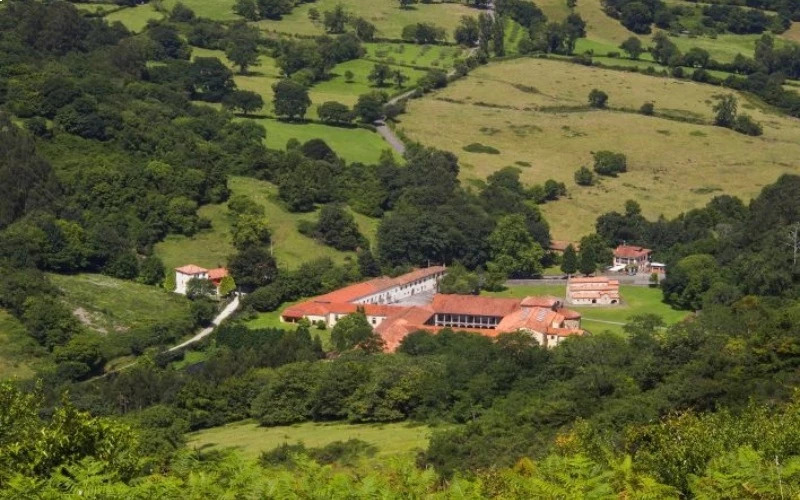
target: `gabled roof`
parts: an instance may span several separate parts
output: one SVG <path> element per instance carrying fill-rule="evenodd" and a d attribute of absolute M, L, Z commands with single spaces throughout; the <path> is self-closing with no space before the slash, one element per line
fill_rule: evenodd
<path fill-rule="evenodd" d="M 619 245 L 614 251 L 614 256 L 621 258 L 643 258 L 652 253 L 652 250 L 643 247 L 635 246 L 623 245 Z"/>
<path fill-rule="evenodd" d="M 550 308 L 554 307 L 563 301 L 562 299 L 557 297 L 551 296 L 527 296 L 521 301 L 520 305 L 523 307 L 541 307 Z"/>
<path fill-rule="evenodd" d="M 208 272 L 208 270 L 204 268 L 191 264 L 176 268 L 175 269 L 176 271 L 187 275 L 193 275 L 200 274 Z"/>
<path fill-rule="evenodd" d="M 391 288 L 410 284 L 420 279 L 423 279 L 446 270 L 443 266 L 433 266 L 428 268 L 418 269 L 394 278 L 386 277 L 381 277 L 347 286 L 316 298 L 315 300 L 322 302 L 352 302 L 367 296 L 372 295 Z"/>

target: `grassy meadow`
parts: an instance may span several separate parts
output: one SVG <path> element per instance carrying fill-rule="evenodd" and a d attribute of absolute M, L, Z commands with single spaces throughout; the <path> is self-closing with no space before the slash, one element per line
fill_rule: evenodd
<path fill-rule="evenodd" d="M 647 287 L 628 285 L 620 285 L 620 294 L 623 301 L 621 305 L 611 306 L 567 306 L 582 313 L 582 327 L 592 332 L 611 331 L 617 333 L 623 333 L 622 326 L 632 316 L 644 314 L 655 314 L 661 316 L 666 324 L 674 324 L 686 318 L 689 313 L 673 309 L 662 301 L 662 293 L 660 289 Z M 566 294 L 566 283 L 562 285 L 527 285 L 511 286 L 500 292 L 484 292 L 485 295 L 500 297 L 521 298 L 531 295 L 550 295 L 563 298 Z"/>
<path fill-rule="evenodd" d="M 166 9 L 171 10 L 179 1 L 189 8 L 194 11 L 197 16 L 220 21 L 226 21 L 239 20 L 243 19 L 232 11 L 236 0 L 163 0 L 163 4 Z"/>
<path fill-rule="evenodd" d="M 204 450 L 235 448 L 248 458 L 257 458 L 262 452 L 271 450 L 285 443 L 292 444 L 303 443 L 306 447 L 315 448 L 324 446 L 335 441 L 345 441 L 349 439 L 359 439 L 378 447 L 376 457 L 383 459 L 399 455 L 411 455 L 416 451 L 426 448 L 431 431 L 429 427 L 422 425 L 413 426 L 406 423 L 400 423 L 357 425 L 342 423 L 305 423 L 291 426 L 259 427 L 255 422 L 246 421 L 200 431 L 188 435 L 187 447 Z"/>
<path fill-rule="evenodd" d="M 365 43 L 364 46 L 367 51 L 365 58 L 372 60 L 377 60 L 389 64 L 399 64 L 430 68 L 435 68 L 447 70 L 452 67 L 455 59 L 463 56 L 465 51 L 461 47 L 432 45 L 422 45 L 406 43 L 395 43 L 377 42 L 375 43 Z"/>
<path fill-rule="evenodd" d="M 243 177 L 230 177 L 229 186 L 234 194 L 245 194 L 259 204 L 265 207 L 267 223 L 271 231 L 274 255 L 280 267 L 295 268 L 304 262 L 321 257 L 329 257 L 338 262 L 354 257 L 353 252 L 341 252 L 300 234 L 297 230 L 297 221 L 302 220 L 316 220 L 316 213 L 297 214 L 286 211 L 277 200 L 277 187 L 267 182 Z M 169 269 L 190 263 L 206 267 L 214 267 L 226 264 L 228 256 L 236 253 L 231 244 L 230 229 L 231 221 L 226 204 L 202 206 L 198 212 L 200 216 L 208 218 L 212 224 L 212 228 L 190 237 L 174 235 L 169 236 L 155 247 L 155 251 Z M 377 220 L 366 217 L 359 214 L 354 214 L 362 233 L 368 238 L 372 240 L 377 229 Z"/>
<path fill-rule="evenodd" d="M 420 100 L 412 101 L 399 126 L 411 139 L 457 153 L 461 161 L 463 179 L 483 179 L 500 168 L 522 161 L 532 165 L 521 169 L 522 181 L 528 184 L 540 183 L 550 178 L 567 183 L 569 196 L 543 206 L 554 238 L 574 240 L 592 231 L 597 214 L 620 209 L 627 198 L 639 201 L 646 217 L 671 216 L 706 203 L 711 197 L 724 192 L 748 199 L 783 173 L 798 172 L 796 159 L 800 153 L 800 124 L 738 93 L 740 111 L 751 115 L 764 126 L 764 136 L 751 137 L 711 125 L 715 96 L 732 91 L 698 83 L 584 66 L 553 60 L 523 58 L 484 66 L 445 89 Z M 604 178 L 594 187 L 577 187 L 572 176 L 581 165 L 592 166 L 592 152 L 605 149 L 622 152 L 628 156 L 628 172 L 616 178 Z M 592 87 L 608 92 L 610 110 L 592 110 L 587 107 L 587 96 Z M 499 150 L 500 154 L 467 153 L 461 148 L 476 141 Z M 678 119 L 641 115 L 635 112 L 647 100 L 655 103 L 656 114 Z M 677 119 L 701 120 L 703 124 L 686 123 Z"/>
<path fill-rule="evenodd" d="M 318 0 L 312 3 L 300 4 L 280 20 L 263 20 L 256 23 L 262 30 L 271 32 L 304 35 L 320 35 L 324 33 L 324 28 L 321 22 L 312 22 L 307 15 L 312 7 L 322 13 L 328 10 L 333 10 L 339 3 L 352 14 L 364 17 L 378 28 L 378 37 L 399 39 L 404 26 L 420 22 L 431 22 L 446 29 L 449 40 L 452 40 L 453 31 L 463 15 L 477 16 L 477 11 L 459 3 L 433 3 L 429 4 L 417 3 L 406 9 L 400 9 L 398 0 Z"/>
<path fill-rule="evenodd" d="M 50 280 L 60 289 L 64 301 L 80 321 L 89 328 L 101 333 L 117 332 L 166 320 L 184 317 L 189 314 L 189 302 L 185 297 L 171 293 L 159 288 L 97 274 L 88 274 L 66 275 L 48 274 Z"/>
<path fill-rule="evenodd" d="M 36 355 L 40 348 L 32 338 L 28 336 L 24 326 L 6 310 L 0 309 L 0 380 L 12 378 L 26 379 L 34 375 L 33 368 L 36 362 Z"/>
<path fill-rule="evenodd" d="M 142 31 L 146 27 L 148 20 L 157 20 L 163 18 L 163 15 L 155 9 L 152 3 L 147 3 L 123 9 L 109 14 L 103 17 L 110 23 L 120 22 L 131 31 L 137 33 Z"/>

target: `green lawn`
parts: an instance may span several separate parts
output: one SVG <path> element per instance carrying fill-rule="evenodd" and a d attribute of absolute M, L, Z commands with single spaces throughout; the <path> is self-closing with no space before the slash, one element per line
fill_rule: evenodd
<path fill-rule="evenodd" d="M 307 220 L 316 220 L 316 213 L 297 214 L 286 211 L 277 200 L 277 187 L 267 182 L 245 177 L 230 177 L 229 186 L 234 194 L 244 194 L 265 207 L 267 223 L 271 231 L 274 254 L 280 267 L 295 268 L 304 262 L 321 257 L 329 257 L 340 263 L 346 258 L 355 258 L 352 252 L 340 252 L 300 234 L 297 230 L 297 222 L 302 219 Z M 191 263 L 206 267 L 213 267 L 224 265 L 234 250 L 230 242 L 230 220 L 226 204 L 205 205 L 199 209 L 199 214 L 211 220 L 212 228 L 191 237 L 172 235 L 156 245 L 155 251 L 169 269 Z M 354 213 L 363 235 L 373 240 L 377 227 L 377 220 Z"/>
<path fill-rule="evenodd" d="M 155 19 L 160 19 L 164 16 L 155 9 L 151 3 L 146 3 L 141 5 L 120 10 L 107 15 L 105 18 L 110 24 L 118 20 L 130 30 L 137 33 L 142 31 L 146 26 L 148 20 Z"/>
<path fill-rule="evenodd" d="M 389 150 L 390 146 L 376 133 L 362 128 L 349 128 L 329 126 L 317 123 L 295 123 L 265 118 L 254 120 L 266 128 L 267 132 L 266 143 L 268 147 L 276 149 L 285 149 L 287 142 L 291 139 L 296 139 L 302 143 L 315 138 L 323 139 L 337 154 L 349 162 L 361 162 L 367 164 L 376 164 L 383 151 Z"/>
<path fill-rule="evenodd" d="M 50 274 L 49 278 L 63 292 L 63 299 L 79 319 L 89 328 L 102 333 L 126 330 L 130 328 L 152 324 L 159 321 L 186 317 L 189 313 L 189 302 L 186 298 L 155 287 L 95 274 L 62 275 Z"/>
<path fill-rule="evenodd" d="M 345 441 L 349 439 L 359 439 L 378 447 L 377 457 L 384 458 L 399 455 L 409 455 L 417 450 L 426 449 L 431 429 L 425 425 L 412 426 L 406 423 L 398 423 L 367 425 L 356 425 L 340 423 L 306 423 L 290 426 L 268 427 L 260 427 L 252 421 L 246 421 L 188 434 L 188 447 L 205 450 L 212 449 L 235 448 L 248 458 L 257 458 L 261 452 L 270 450 L 285 443 L 293 444 L 301 443 L 310 448 L 321 447 L 335 441 Z"/>
<path fill-rule="evenodd" d="M 118 7 L 114 4 L 102 4 L 80 3 L 74 4 L 74 6 L 79 10 L 90 13 L 100 13 L 104 11 L 108 11 Z"/>
<path fill-rule="evenodd" d="M 41 348 L 28 335 L 23 325 L 7 311 L 0 309 L 0 380 L 11 378 L 27 379 L 34 374 L 33 367 Z"/>
<path fill-rule="evenodd" d="M 674 324 L 685 318 L 689 313 L 685 311 L 674 310 L 668 305 L 662 302 L 662 294 L 660 289 L 639 286 L 621 285 L 620 290 L 623 303 L 617 306 L 567 306 L 571 309 L 581 312 L 583 316 L 582 325 L 586 330 L 597 332 L 607 330 L 618 333 L 623 333 L 622 325 L 616 323 L 625 323 L 631 316 L 643 314 L 656 314 L 662 317 L 667 325 Z M 512 286 L 501 292 L 484 293 L 491 296 L 520 298 L 530 295 L 552 295 L 558 297 L 565 297 L 566 292 L 565 285 L 534 285 Z"/>

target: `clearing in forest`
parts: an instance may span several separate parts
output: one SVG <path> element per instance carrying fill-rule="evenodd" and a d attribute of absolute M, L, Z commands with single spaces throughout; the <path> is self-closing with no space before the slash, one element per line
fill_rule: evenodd
<path fill-rule="evenodd" d="M 527 184 L 541 183 L 550 178 L 567 183 L 569 196 L 543 206 L 554 238 L 574 240 L 593 231 L 596 216 L 611 210 L 621 210 L 625 199 L 639 200 L 647 217 L 672 216 L 704 204 L 713 196 L 724 193 L 748 199 L 783 173 L 798 173 L 800 152 L 800 122 L 776 112 L 741 94 L 711 85 L 584 66 L 553 60 L 525 58 L 483 66 L 446 89 L 409 103 L 408 113 L 402 116 L 400 127 L 411 139 L 456 153 L 461 160 L 461 178 L 482 180 L 500 168 L 521 163 L 522 179 Z M 740 112 L 748 113 L 763 126 L 764 134 L 755 138 L 712 125 L 714 97 L 732 93 L 738 95 Z M 629 171 L 615 178 L 605 177 L 594 187 L 576 186 L 573 176 L 578 167 L 593 165 L 592 151 L 613 150 L 627 155 Z M 610 110 L 588 109 L 587 94 L 595 87 L 608 93 Z M 461 148 L 476 142 L 499 150 L 499 154 L 468 153 Z M 654 102 L 657 116 L 645 116 L 635 112 L 646 101 Z"/>
<path fill-rule="evenodd" d="M 267 182 L 245 177 L 229 177 L 229 186 L 233 195 L 241 194 L 246 195 L 265 208 L 265 218 L 271 233 L 272 250 L 280 267 L 295 268 L 301 264 L 320 257 L 329 257 L 340 263 L 347 257 L 354 258 L 354 253 L 335 250 L 299 233 L 296 224 L 301 220 L 317 221 L 316 213 L 290 213 L 282 207 L 277 197 L 277 186 Z M 225 265 L 229 256 L 236 252 L 231 243 L 231 218 L 228 212 L 227 203 L 202 206 L 198 211 L 199 215 L 211 220 L 211 229 L 200 232 L 190 237 L 170 234 L 163 242 L 156 244 L 155 251 L 169 269 L 188 263 L 210 268 Z M 377 227 L 377 220 L 358 214 L 354 215 L 361 231 L 368 239 L 373 240 Z"/>
<path fill-rule="evenodd" d="M 238 449 L 245 457 L 256 458 L 263 452 L 271 450 L 284 444 L 303 444 L 308 448 L 319 448 L 336 441 L 346 441 L 350 439 L 359 439 L 377 447 L 376 457 L 383 458 L 400 455 L 408 455 L 427 447 L 431 429 L 423 425 L 411 425 L 407 423 L 367 424 L 327 423 L 304 423 L 290 426 L 262 427 L 251 421 L 245 421 L 188 434 L 188 447 L 202 450 L 231 448 Z"/>

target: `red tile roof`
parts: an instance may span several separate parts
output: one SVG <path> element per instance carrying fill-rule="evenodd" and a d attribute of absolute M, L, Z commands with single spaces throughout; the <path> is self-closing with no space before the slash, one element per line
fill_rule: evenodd
<path fill-rule="evenodd" d="M 192 264 L 187 265 L 180 267 L 174 269 L 183 274 L 190 275 L 194 275 L 208 272 L 206 269 Z"/>
<path fill-rule="evenodd" d="M 520 303 L 519 299 L 486 297 L 469 295 L 454 295 L 436 294 L 431 304 L 431 309 L 437 313 L 443 313 L 488 316 L 502 317 L 511 313 L 520 307 Z"/>
<path fill-rule="evenodd" d="M 643 247 L 624 245 L 619 245 L 614 251 L 614 256 L 621 258 L 643 258 L 648 256 L 653 251 Z"/>
<path fill-rule="evenodd" d="M 443 266 L 433 266 L 428 268 L 418 269 L 394 278 L 386 277 L 381 277 L 347 286 L 324 295 L 317 297 L 316 301 L 341 302 L 351 302 L 370 295 L 378 293 L 396 286 L 401 286 L 410 284 L 419 279 L 423 279 L 446 270 Z"/>
<path fill-rule="evenodd" d="M 224 268 L 216 268 L 214 269 L 208 270 L 208 275 L 210 280 L 214 281 L 218 281 L 229 275 L 228 269 Z"/>

